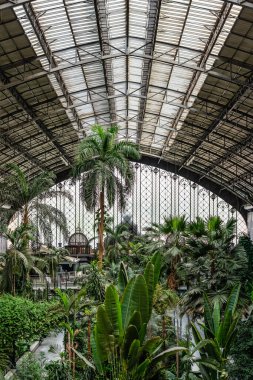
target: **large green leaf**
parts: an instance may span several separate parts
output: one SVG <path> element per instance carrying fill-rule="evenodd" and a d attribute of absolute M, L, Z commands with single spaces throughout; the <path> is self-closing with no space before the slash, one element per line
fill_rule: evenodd
<path fill-rule="evenodd" d="M 218 333 L 220 322 L 220 305 L 218 300 L 216 300 L 214 304 L 212 316 L 214 329 L 214 334 L 217 338 L 218 337 Z"/>
<path fill-rule="evenodd" d="M 145 340 L 147 328 L 147 323 L 143 323 L 140 330 L 139 331 L 139 338 L 142 345 L 144 340 Z"/>
<path fill-rule="evenodd" d="M 148 291 L 149 307 L 149 317 L 151 316 L 153 303 L 154 287 L 154 265 L 150 262 L 149 261 L 145 269 L 144 276 L 146 283 Z"/>
<path fill-rule="evenodd" d="M 227 302 L 225 312 L 225 317 L 227 312 L 231 311 L 233 315 L 236 309 L 239 297 L 241 286 L 242 285 L 238 284 L 236 285 L 235 285 L 231 292 Z"/>
<path fill-rule="evenodd" d="M 140 313 L 142 323 L 148 322 L 149 318 L 148 292 L 146 282 L 142 275 L 137 275 L 129 281 L 126 287 L 121 301 L 122 305 L 122 311 L 123 329 L 126 330 L 131 317 L 135 311 L 139 311 Z"/>
<path fill-rule="evenodd" d="M 141 320 L 141 316 L 139 311 L 134 311 L 131 318 L 130 317 L 129 325 L 134 325 L 136 328 L 138 332 L 140 332 L 142 325 Z"/>
<path fill-rule="evenodd" d="M 146 358 L 137 368 L 135 372 L 134 377 L 135 380 L 139 380 L 144 379 L 144 377 L 151 362 L 149 358 Z"/>
<path fill-rule="evenodd" d="M 86 365 L 95 370 L 95 368 L 93 364 L 83 355 L 80 352 L 76 351 L 72 346 L 72 350 Z"/>
<path fill-rule="evenodd" d="M 166 357 L 175 355 L 180 352 L 188 352 L 188 348 L 176 346 L 165 350 L 157 355 L 152 359 L 152 363 L 160 362 L 161 361 L 166 358 Z"/>
<path fill-rule="evenodd" d="M 146 341 L 143 346 L 143 351 L 148 353 L 150 355 L 154 355 L 156 352 L 161 346 L 163 342 L 162 338 L 158 337 L 153 337 Z"/>
<path fill-rule="evenodd" d="M 122 352 L 125 359 L 128 357 L 130 346 L 131 348 L 132 343 L 134 340 L 138 340 L 139 336 L 138 330 L 137 330 L 135 326 L 131 325 L 130 324 L 127 328 L 124 340 L 123 346 L 123 350 Z"/>
<path fill-rule="evenodd" d="M 97 369 L 100 374 L 103 372 L 103 367 L 102 363 L 107 357 L 103 351 L 100 354 L 100 351 L 96 344 L 96 327 L 95 325 L 93 333 L 91 336 L 91 341 L 92 357 L 94 362 Z"/>
<path fill-rule="evenodd" d="M 209 333 L 208 335 L 208 330 L 212 333 L 213 337 L 215 335 L 214 332 L 214 327 L 212 315 L 212 307 L 208 298 L 206 294 L 204 293 L 203 297 L 204 303 L 204 312 L 205 328 L 206 326 L 205 332 L 207 336 L 205 337 L 209 338 L 211 337 Z"/>
<path fill-rule="evenodd" d="M 110 353 L 114 352 L 114 349 L 115 341 L 113 333 L 114 331 L 112 325 L 103 305 L 99 305 L 97 312 L 97 321 L 96 325 L 95 336 L 97 352 L 101 361 L 103 361 L 107 359 L 110 354 Z"/>
<path fill-rule="evenodd" d="M 107 315 L 109 318 L 113 328 L 113 334 L 120 337 L 123 335 L 122 322 L 121 305 L 119 299 L 119 297 L 117 291 L 113 285 L 111 285 L 106 289 L 105 298 L 105 302 L 104 302 Z"/>
<path fill-rule="evenodd" d="M 228 309 L 229 310 L 226 310 L 223 321 L 220 325 L 219 327 L 218 334 L 218 341 L 219 341 L 221 346 L 224 347 L 225 343 L 227 339 L 227 335 L 231 325 L 233 322 L 233 320 L 232 311 Z"/>
<path fill-rule="evenodd" d="M 140 341 L 137 339 L 133 341 L 129 349 L 128 355 L 127 366 L 130 371 L 138 362 L 138 360 L 140 345 Z"/>
<path fill-rule="evenodd" d="M 120 265 L 120 267 L 118 279 L 118 286 L 121 293 L 122 294 L 124 292 L 125 288 L 127 285 L 128 281 L 128 277 L 126 268 L 123 262 L 121 262 Z"/>
<path fill-rule="evenodd" d="M 224 343 L 223 357 L 226 358 L 229 354 L 232 344 L 236 336 L 237 330 L 237 325 L 240 319 L 240 316 L 236 317 L 238 318 L 235 318 L 230 326 L 229 330 L 226 336 L 226 339 Z"/>
<path fill-rule="evenodd" d="M 215 356 L 218 358 L 222 357 L 220 352 L 219 347 L 213 339 L 202 339 L 194 348 L 192 352 L 193 353 L 198 352 L 196 351 L 202 352 L 200 351 L 204 348 L 207 350 L 211 346 L 212 348 L 215 352 Z"/>
<path fill-rule="evenodd" d="M 198 329 L 194 323 L 192 321 L 191 324 L 193 336 L 195 343 L 196 344 L 198 344 L 202 339 L 202 337 Z"/>

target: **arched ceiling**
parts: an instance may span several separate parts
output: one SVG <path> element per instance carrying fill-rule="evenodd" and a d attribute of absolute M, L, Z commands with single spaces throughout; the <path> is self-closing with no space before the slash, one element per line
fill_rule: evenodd
<path fill-rule="evenodd" d="M 36 175 L 40 169 L 53 170 L 60 179 L 73 162 L 78 141 L 88 134 L 91 126 L 97 123 L 104 125 L 118 124 L 120 128 L 120 138 L 127 138 L 139 144 L 144 159 L 158 165 L 164 161 L 179 173 L 207 186 L 222 197 L 231 196 L 231 204 L 253 203 L 253 53 L 253 1 L 193 0 L 0 0 L 0 172 L 4 176 L 6 163 L 15 162 L 21 165 L 32 175 Z"/>

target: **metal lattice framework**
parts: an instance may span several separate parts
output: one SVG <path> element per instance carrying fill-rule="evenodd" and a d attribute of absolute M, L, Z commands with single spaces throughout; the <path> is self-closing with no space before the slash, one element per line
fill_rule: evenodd
<path fill-rule="evenodd" d="M 253 202 L 252 131 L 253 107 L 253 58 L 252 54 L 253 38 L 253 1 L 231 0 L 91 0 L 0 0 L 0 173 L 5 171 L 5 163 L 13 161 L 19 164 L 33 176 L 41 170 L 53 170 L 57 175 L 59 181 L 67 177 L 69 168 L 73 163 L 76 147 L 80 139 L 90 132 L 90 127 L 96 123 L 107 125 L 118 123 L 120 130 L 120 139 L 126 138 L 139 144 L 144 162 L 161 167 L 168 165 L 168 169 L 209 189 L 241 211 L 244 204 Z"/>
<path fill-rule="evenodd" d="M 180 215 L 185 215 L 188 221 L 193 221 L 198 216 L 206 219 L 213 215 L 218 215 L 225 222 L 230 218 L 234 217 L 237 221 L 235 233 L 237 237 L 242 233 L 247 232 L 247 228 L 244 220 L 241 214 L 234 208 L 210 191 L 205 189 L 193 182 L 168 171 L 147 165 L 135 163 L 134 167 L 136 180 L 132 193 L 127 202 L 126 208 L 122 214 L 119 208 L 117 202 L 109 212 L 113 219 L 113 226 L 123 222 L 131 223 L 137 227 L 139 233 L 144 233 L 146 227 L 150 227 L 152 223 L 163 223 L 165 217 Z M 56 189 L 68 190 L 73 195 L 73 204 L 60 195 L 55 199 L 49 199 L 46 201 L 55 206 L 66 215 L 70 234 L 81 231 L 89 239 L 91 239 L 92 244 L 96 244 L 97 239 L 92 239 L 98 235 L 95 226 L 95 214 L 86 211 L 84 204 L 80 200 L 80 181 L 74 183 L 70 180 L 66 180 L 56 185 Z M 55 245 L 63 245 L 67 243 L 64 239 L 60 229 L 53 228 L 53 241 Z"/>

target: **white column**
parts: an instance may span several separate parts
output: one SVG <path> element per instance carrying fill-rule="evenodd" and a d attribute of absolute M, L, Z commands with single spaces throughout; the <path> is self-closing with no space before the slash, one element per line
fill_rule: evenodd
<path fill-rule="evenodd" d="M 7 247 L 7 241 L 6 237 L 2 234 L 0 232 L 0 254 L 2 253 L 6 253 Z"/>
<path fill-rule="evenodd" d="M 249 210 L 248 209 L 247 216 L 247 222 L 248 232 L 251 239 L 253 242 L 253 208 Z"/>

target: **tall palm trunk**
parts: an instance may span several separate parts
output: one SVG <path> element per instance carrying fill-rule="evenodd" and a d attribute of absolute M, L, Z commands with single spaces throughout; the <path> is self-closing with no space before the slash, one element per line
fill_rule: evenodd
<path fill-rule="evenodd" d="M 28 204 L 26 204 L 24 205 L 23 218 L 23 223 L 24 225 L 28 225 L 29 223 L 29 217 Z"/>
<path fill-rule="evenodd" d="M 99 269 L 102 269 L 103 264 L 104 248 L 104 218 L 105 210 L 104 195 L 104 191 L 103 189 L 100 193 L 100 213 L 99 232 L 99 256 L 98 265 Z"/>

